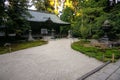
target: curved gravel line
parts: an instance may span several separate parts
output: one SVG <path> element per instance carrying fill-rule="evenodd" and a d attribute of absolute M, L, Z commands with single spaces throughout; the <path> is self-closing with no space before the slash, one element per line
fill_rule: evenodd
<path fill-rule="evenodd" d="M 78 52 L 71 49 L 71 44 L 73 41 L 73 39 L 59 39 L 57 40 L 52 40 L 46 45 L 35 47 L 18 51 L 8 54 L 0 55 L 0 80 L 75 80 L 82 76 L 83 75 L 94 69 L 104 63 L 97 61 L 97 60 L 86 56 Z"/>

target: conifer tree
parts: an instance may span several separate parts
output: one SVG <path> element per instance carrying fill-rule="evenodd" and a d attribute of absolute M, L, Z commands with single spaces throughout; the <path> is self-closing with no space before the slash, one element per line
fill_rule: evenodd
<path fill-rule="evenodd" d="M 21 32 L 24 31 L 28 26 L 29 28 L 29 25 L 27 21 L 27 17 L 29 16 L 30 18 L 30 14 L 28 12 L 28 1 L 26 0 L 0 0 L 0 22 L 1 26 L 2 24 L 6 26 L 8 28 L 8 32 L 11 33 L 11 31 L 15 33 Z M 5 5 L 5 1 L 6 1 L 10 4 Z"/>

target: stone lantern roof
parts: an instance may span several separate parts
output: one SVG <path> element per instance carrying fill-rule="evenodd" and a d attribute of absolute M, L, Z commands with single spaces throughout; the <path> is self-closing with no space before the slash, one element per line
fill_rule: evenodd
<path fill-rule="evenodd" d="M 110 26 L 110 22 L 107 20 L 105 20 L 103 24 L 103 27 L 107 27 Z"/>

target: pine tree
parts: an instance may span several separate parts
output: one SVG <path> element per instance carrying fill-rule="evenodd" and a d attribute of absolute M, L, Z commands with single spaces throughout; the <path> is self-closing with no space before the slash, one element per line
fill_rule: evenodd
<path fill-rule="evenodd" d="M 4 23 L 3 18 L 4 16 L 5 18 L 5 14 L 4 5 L 4 0 L 0 0 L 0 25 L 2 25 Z"/>
<path fill-rule="evenodd" d="M 27 28 L 29 26 L 27 21 L 27 17 L 31 15 L 28 13 L 28 1 L 26 0 L 9 0 L 10 4 L 10 6 L 8 10 L 9 22 L 7 23 L 9 23 L 11 27 L 13 27 L 17 30 L 23 30 Z"/>
<path fill-rule="evenodd" d="M 5 24 L 5 26 L 7 26 L 9 34 L 10 32 L 11 34 L 11 31 L 15 33 L 15 32 L 18 33 L 18 30 L 20 32 L 24 31 L 28 26 L 29 28 L 29 25 L 27 21 L 27 17 L 29 16 L 30 18 L 30 14 L 28 12 L 28 0 L 7 0 L 8 1 L 9 3 L 8 7 L 7 5 L 6 7 L 5 2 L 6 0 L 2 0 L 1 2 L 0 0 L 0 26 L 1 24 Z"/>

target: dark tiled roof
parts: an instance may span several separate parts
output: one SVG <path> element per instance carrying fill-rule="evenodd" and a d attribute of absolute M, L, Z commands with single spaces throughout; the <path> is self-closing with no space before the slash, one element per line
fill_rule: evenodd
<path fill-rule="evenodd" d="M 62 21 L 63 20 L 59 20 L 61 19 L 54 14 L 47 13 L 34 11 L 29 11 L 29 12 L 33 17 L 32 18 L 28 18 L 28 21 L 41 22 L 45 22 L 49 20 L 50 19 L 53 23 L 60 24 L 66 24 L 66 25 L 70 24 L 70 23 Z"/>

